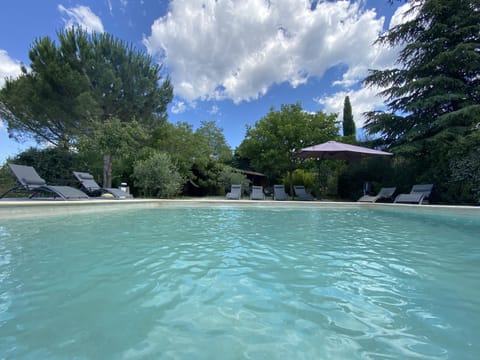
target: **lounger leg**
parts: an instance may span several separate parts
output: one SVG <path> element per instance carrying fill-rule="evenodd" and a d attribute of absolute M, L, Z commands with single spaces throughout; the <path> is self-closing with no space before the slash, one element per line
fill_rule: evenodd
<path fill-rule="evenodd" d="M 14 191 L 20 188 L 23 188 L 23 185 L 18 185 L 10 189 L 1 195 L 0 198 L 2 198 L 9 193 Z"/>

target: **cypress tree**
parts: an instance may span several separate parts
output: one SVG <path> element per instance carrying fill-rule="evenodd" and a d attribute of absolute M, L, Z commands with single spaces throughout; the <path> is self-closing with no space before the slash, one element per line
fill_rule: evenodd
<path fill-rule="evenodd" d="M 356 129 L 354 121 L 352 112 L 352 108 L 350 102 L 349 96 L 346 96 L 344 101 L 343 116 L 343 136 L 353 136 L 354 139 L 356 134 Z"/>

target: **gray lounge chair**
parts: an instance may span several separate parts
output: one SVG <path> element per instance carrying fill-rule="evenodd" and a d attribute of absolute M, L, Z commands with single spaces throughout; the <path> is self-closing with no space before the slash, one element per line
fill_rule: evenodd
<path fill-rule="evenodd" d="M 226 199 L 235 200 L 240 200 L 241 196 L 241 184 L 233 184 L 235 185 L 231 185 L 231 190 L 230 192 L 226 194 Z"/>
<path fill-rule="evenodd" d="M 285 193 L 285 189 L 284 185 L 274 185 L 274 200 L 282 201 L 284 200 L 288 200 L 288 196 L 286 192 Z"/>
<path fill-rule="evenodd" d="M 84 172 L 73 172 L 74 177 L 80 182 L 81 186 L 81 190 L 90 196 L 97 197 L 101 196 L 105 194 L 110 194 L 116 199 L 130 199 L 134 197 L 130 194 L 117 188 L 103 188 L 96 182 L 91 174 Z"/>
<path fill-rule="evenodd" d="M 294 186 L 294 190 L 298 200 L 305 201 L 310 201 L 314 200 L 314 197 L 309 193 L 307 193 L 304 186 Z"/>
<path fill-rule="evenodd" d="M 408 203 L 419 204 L 428 203 L 433 188 L 433 184 L 421 184 L 417 185 L 413 185 L 410 194 L 400 194 L 395 198 L 394 203 Z"/>
<path fill-rule="evenodd" d="M 377 195 L 373 196 L 369 195 L 364 195 L 356 201 L 361 202 L 375 202 L 383 200 L 388 200 L 392 201 L 392 198 L 396 190 L 396 187 L 391 187 L 387 188 L 381 188 Z"/>
<path fill-rule="evenodd" d="M 10 189 L 0 196 L 1 199 L 11 192 L 27 192 L 32 194 L 28 198 L 33 198 L 40 194 L 44 195 L 49 195 L 55 199 L 59 198 L 63 200 L 75 200 L 90 199 L 84 192 L 69 186 L 57 186 L 47 185 L 44 179 L 39 176 L 39 175 L 33 167 L 29 166 L 13 164 L 7 164 L 10 171 L 16 178 L 18 182 L 18 185 Z"/>
<path fill-rule="evenodd" d="M 261 186 L 252 186 L 252 190 L 250 195 L 250 199 L 253 200 L 264 200 L 265 198 L 265 196 L 263 192 L 263 187 Z"/>

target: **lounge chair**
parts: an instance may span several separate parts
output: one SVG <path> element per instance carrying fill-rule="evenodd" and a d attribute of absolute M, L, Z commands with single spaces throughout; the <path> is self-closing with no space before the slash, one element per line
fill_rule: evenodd
<path fill-rule="evenodd" d="M 241 184 L 233 184 L 235 185 L 231 185 L 231 190 L 230 192 L 226 194 L 226 199 L 235 200 L 240 200 L 241 196 Z"/>
<path fill-rule="evenodd" d="M 33 167 L 29 166 L 13 164 L 7 164 L 10 171 L 16 178 L 18 182 L 18 185 L 10 189 L 0 196 L 1 199 L 11 192 L 28 192 L 32 194 L 28 198 L 32 198 L 39 194 L 47 194 L 55 199 L 59 198 L 63 200 L 74 200 L 89 199 L 89 197 L 83 192 L 75 188 L 68 186 L 57 186 L 47 185 L 44 179 L 39 176 L 39 175 Z"/>
<path fill-rule="evenodd" d="M 314 200 L 314 197 L 309 193 L 307 193 L 304 186 L 294 186 L 294 190 L 298 200 L 305 201 L 310 201 Z"/>
<path fill-rule="evenodd" d="M 250 195 L 250 199 L 253 200 L 264 200 L 265 198 L 265 196 L 263 192 L 263 187 L 261 186 L 252 186 L 252 190 Z"/>
<path fill-rule="evenodd" d="M 364 195 L 356 201 L 361 202 L 375 202 L 383 200 L 387 200 L 392 201 L 392 198 L 396 190 L 396 187 L 391 187 L 387 188 L 381 188 L 377 195 L 373 196 L 369 195 Z"/>
<path fill-rule="evenodd" d="M 105 194 L 110 194 L 113 198 L 118 199 L 129 199 L 133 198 L 132 195 L 122 190 L 115 188 L 103 188 L 96 182 L 91 174 L 84 172 L 73 172 L 74 177 L 80 182 L 82 191 L 90 196 L 97 197 L 102 196 Z"/>
<path fill-rule="evenodd" d="M 274 195 L 273 199 L 279 201 L 288 200 L 288 196 L 286 192 L 285 193 L 285 189 L 284 185 L 274 185 Z"/>
<path fill-rule="evenodd" d="M 429 202 L 429 198 L 432 192 L 433 184 L 421 184 L 417 185 L 413 185 L 410 194 L 400 194 L 395 198 L 394 203 L 408 203 L 421 204 Z"/>

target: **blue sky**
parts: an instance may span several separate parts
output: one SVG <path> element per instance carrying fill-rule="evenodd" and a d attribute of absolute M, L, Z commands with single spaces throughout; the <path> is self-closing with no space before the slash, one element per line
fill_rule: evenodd
<path fill-rule="evenodd" d="M 246 124 L 252 125 L 266 114 L 271 107 L 279 109 L 280 105 L 300 102 L 306 111 L 342 112 L 344 96 L 349 95 L 358 129 L 364 124 L 361 113 L 382 106 L 382 99 L 376 96 L 378 89 L 365 89 L 360 85 L 369 68 L 380 69 L 393 66 L 397 49 L 388 49 L 373 44 L 379 33 L 402 20 L 401 14 L 408 5 L 397 1 L 392 5 L 386 0 L 330 1 L 283 0 L 279 1 L 257 0 L 73 0 L 49 1 L 27 0 L 3 0 L 0 5 L 0 88 L 4 83 L 4 78 L 18 76 L 21 62 L 29 66 L 28 51 L 35 38 L 48 36 L 56 40 L 56 31 L 69 26 L 81 26 L 89 31 L 108 32 L 149 54 L 158 62 L 163 64 L 165 73 L 172 78 L 175 97 L 168 110 L 170 122 L 187 121 L 197 128 L 202 120 L 214 120 L 223 130 L 228 143 L 234 150 L 244 138 Z M 33 144 L 18 143 L 8 138 L 5 124 L 0 123 L 0 162 Z"/>

